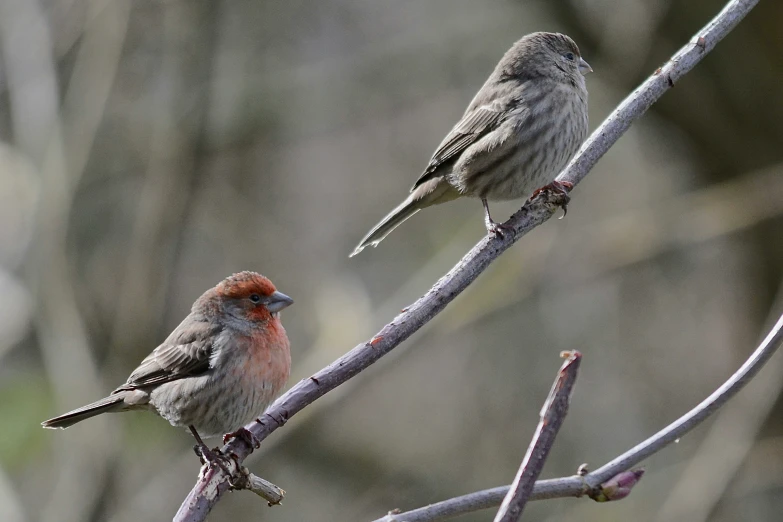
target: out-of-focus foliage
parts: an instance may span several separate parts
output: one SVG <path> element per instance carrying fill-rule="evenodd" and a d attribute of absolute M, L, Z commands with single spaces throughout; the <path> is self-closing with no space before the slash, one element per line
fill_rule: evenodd
<path fill-rule="evenodd" d="M 231 272 L 249 268 L 266 274 L 297 302 L 283 317 L 292 341 L 295 383 L 365 339 L 427 288 L 485 233 L 478 201 L 461 201 L 420 212 L 379 246 L 349 260 L 346 256 L 361 236 L 404 196 L 433 151 L 512 41 L 534 30 L 557 30 L 572 35 L 595 70 L 589 77 L 591 127 L 722 7 L 723 0 L 405 1 L 2 0 L 0 8 L 0 517 L 5 521 L 132 521 L 169 519 L 195 480 L 198 465 L 189 435 L 148 414 L 102 416 L 61 432 L 42 431 L 39 421 L 108 394 L 181 319 L 196 296 Z M 289 492 L 282 507 L 271 509 L 248 492 L 230 495 L 213 511 L 212 520 L 359 521 L 512 480 L 564 349 L 579 349 L 585 355 L 572 409 L 544 472 L 547 477 L 573 473 L 583 461 L 596 467 L 660 428 L 712 391 L 749 354 L 771 313 L 783 310 L 783 138 L 781 2 L 762 2 L 751 15 L 620 140 L 576 191 L 566 220 L 549 222 L 510 250 L 430 325 L 366 373 L 305 410 L 267 441 L 249 466 Z M 783 426 L 779 404 L 783 363 L 777 356 L 753 384 L 706 426 L 649 460 L 644 480 L 627 500 L 605 506 L 574 498 L 534 503 L 525 514 L 530 521 L 777 521 L 783 508 Z M 515 202 L 492 206 L 498 218 L 521 206 Z M 486 521 L 488 512 L 462 518 Z"/>

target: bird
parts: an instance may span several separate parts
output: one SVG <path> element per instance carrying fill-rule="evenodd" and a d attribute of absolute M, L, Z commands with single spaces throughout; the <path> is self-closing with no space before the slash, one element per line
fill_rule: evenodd
<path fill-rule="evenodd" d="M 495 222 L 490 215 L 488 201 L 506 200 L 530 197 L 534 190 L 549 185 L 575 154 L 588 133 L 588 96 L 584 76 L 593 70 L 582 57 L 577 44 L 568 36 L 560 33 L 536 32 L 522 37 L 506 52 L 467 108 L 463 115 L 437 148 L 426 168 L 413 185 L 407 198 L 369 231 L 350 255 L 355 256 L 368 246 L 376 246 L 395 228 L 422 209 L 466 196 L 481 198 L 487 231 L 502 236 L 503 226 Z M 571 184 L 563 183 L 552 186 L 561 192 Z"/>
<path fill-rule="evenodd" d="M 290 374 L 291 361 L 289 340 L 280 320 L 280 311 L 294 303 L 290 297 L 279 291 L 269 279 L 256 272 L 244 271 L 229 276 L 205 292 L 193 304 L 189 314 L 158 347 L 149 354 L 130 375 L 125 383 L 104 398 L 43 422 L 42 427 L 64 429 L 84 420 L 103 413 L 148 410 L 164 418 L 173 426 L 188 428 L 197 441 L 196 451 L 203 459 L 212 455 L 202 439 L 225 434 L 224 443 L 234 437 L 241 437 L 252 444 L 252 435 L 243 427 L 256 418 L 280 393 Z"/>

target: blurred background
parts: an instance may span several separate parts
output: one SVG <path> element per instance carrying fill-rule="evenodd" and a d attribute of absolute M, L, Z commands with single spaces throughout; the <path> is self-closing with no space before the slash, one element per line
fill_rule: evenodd
<path fill-rule="evenodd" d="M 6 522 L 170 520 L 197 477 L 198 466 L 190 435 L 147 413 L 101 416 L 60 433 L 41 429 L 40 421 L 106 395 L 178 324 L 201 293 L 234 271 L 262 271 L 297 302 L 282 318 L 293 342 L 293 385 L 366 339 L 427 289 L 485 234 L 479 201 L 465 200 L 421 212 L 374 248 L 350 260 L 347 255 L 367 230 L 404 197 L 434 150 L 512 42 L 535 30 L 564 31 L 576 40 L 596 73 L 589 75 L 591 128 L 723 7 L 724 0 L 416 1 L 0 0 L 0 519 Z M 666 425 L 710 393 L 744 360 L 783 308 L 783 39 L 780 35 L 783 3 L 762 1 L 750 16 L 627 133 L 574 192 L 567 219 L 550 221 L 515 245 L 429 325 L 364 374 L 313 404 L 271 437 L 248 463 L 250 469 L 288 491 L 283 507 L 271 508 L 249 492 L 230 494 L 219 503 L 210 520 L 361 521 L 512 481 L 565 350 L 578 349 L 585 355 L 570 413 L 545 469 L 545 478 L 571 474 L 585 461 L 594 469 Z M 525 521 L 778 521 L 783 507 L 783 356 L 777 355 L 752 384 L 708 423 L 646 462 L 647 474 L 628 499 L 610 505 L 565 498 L 529 504 Z M 494 217 L 505 219 L 522 201 L 493 205 Z M 490 520 L 491 511 L 464 516 L 461 521 Z"/>

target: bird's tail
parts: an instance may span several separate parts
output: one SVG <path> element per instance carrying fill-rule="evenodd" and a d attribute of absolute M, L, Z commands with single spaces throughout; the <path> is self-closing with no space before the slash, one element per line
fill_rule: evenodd
<path fill-rule="evenodd" d="M 393 210 L 380 222 L 376 226 L 372 228 L 350 255 L 349 257 L 353 257 L 362 251 L 367 246 L 377 246 L 389 233 L 406 220 L 421 210 L 420 202 L 414 199 L 412 194 Z"/>
<path fill-rule="evenodd" d="M 41 423 L 44 428 L 55 429 L 64 429 L 69 427 L 74 424 L 97 415 L 108 412 L 121 411 L 124 407 L 124 400 L 125 394 L 121 392 L 109 396 L 97 401 Z"/>
<path fill-rule="evenodd" d="M 455 199 L 461 195 L 454 188 L 441 178 L 435 178 L 415 188 L 408 197 L 373 228 L 368 233 L 354 250 L 349 257 L 355 256 L 368 246 L 376 246 L 391 232 L 399 225 L 422 209 L 432 205 L 441 203 Z"/>

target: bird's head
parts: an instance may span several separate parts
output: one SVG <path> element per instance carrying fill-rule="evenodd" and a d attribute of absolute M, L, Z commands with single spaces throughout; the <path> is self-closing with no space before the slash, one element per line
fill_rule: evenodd
<path fill-rule="evenodd" d="M 557 79 L 570 78 L 580 78 L 592 71 L 591 66 L 583 59 L 576 43 L 569 36 L 559 33 L 537 32 L 526 35 L 512 46 L 500 62 L 498 68 L 502 76 L 523 79 L 534 78 L 538 76 L 553 77 Z"/>
<path fill-rule="evenodd" d="M 206 293 L 194 306 L 194 311 L 201 301 L 201 308 L 211 309 L 216 308 L 219 313 L 225 314 L 228 318 L 255 323 L 266 323 L 272 318 L 276 318 L 281 310 L 293 304 L 293 299 L 278 291 L 272 282 L 267 278 L 255 272 L 243 271 L 228 277 Z"/>

